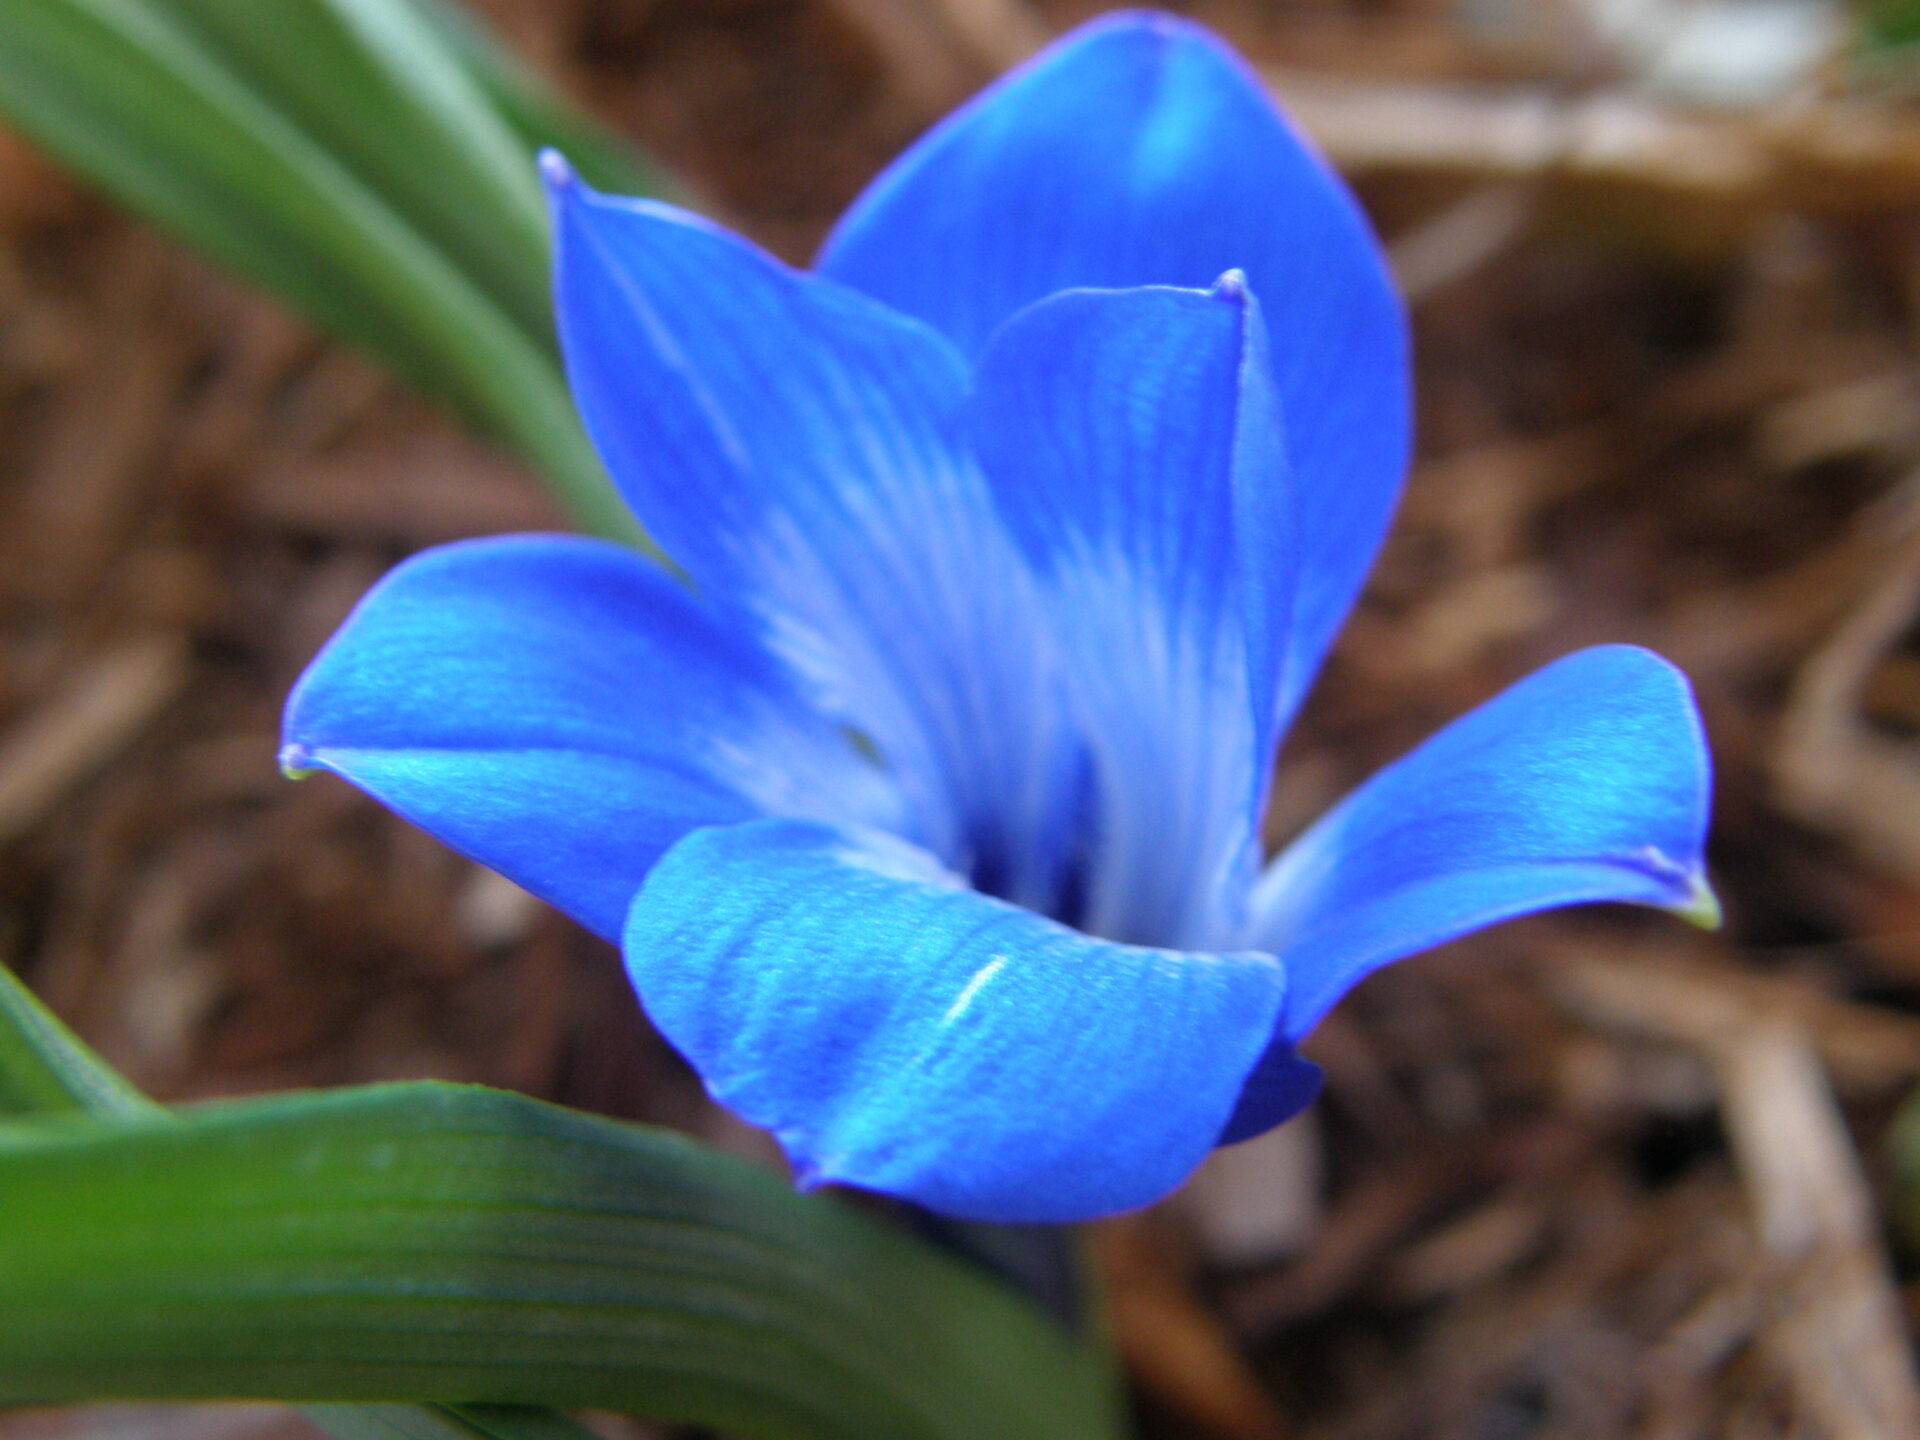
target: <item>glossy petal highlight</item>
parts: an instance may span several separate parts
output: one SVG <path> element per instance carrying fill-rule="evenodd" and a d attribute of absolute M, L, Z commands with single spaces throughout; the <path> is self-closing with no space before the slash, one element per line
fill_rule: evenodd
<path fill-rule="evenodd" d="M 907 1197 L 949 1216 L 1004 1222 L 1064 1222 L 1141 1206 L 1171 1190 L 1205 1157 L 1279 1017 L 1284 977 L 1270 957 L 1187 954 L 1111 945 L 971 890 L 925 852 L 880 834 L 768 820 L 699 832 L 682 841 L 657 864 L 632 908 L 623 949 L 647 1011 L 728 1108 L 775 1133 L 806 1180 L 850 1184 Z"/>
<path fill-rule="evenodd" d="M 765 655 L 718 626 L 685 589 L 637 554 L 610 544 L 561 536 L 470 541 L 427 552 L 401 565 L 371 591 L 303 675 L 287 704 L 282 760 L 287 769 L 336 772 L 462 853 L 505 874 L 605 936 L 616 937 L 633 894 L 656 857 L 689 829 L 774 813 L 894 824 L 900 797 L 840 734 L 806 709 Z"/>
<path fill-rule="evenodd" d="M 1301 569 L 1281 712 L 1292 714 L 1372 562 L 1397 497 L 1411 443 L 1410 363 L 1406 318 L 1367 222 L 1346 188 L 1276 110 L 1253 74 L 1205 29 L 1163 14 L 1130 13 L 1087 25 L 950 116 L 882 173 L 842 219 L 820 258 L 820 269 L 936 326 L 972 354 L 1017 310 L 1055 292 L 1073 287 L 1207 286 L 1228 269 L 1241 269 L 1265 306 L 1300 497 Z"/>
<path fill-rule="evenodd" d="M 1282 956 L 1291 987 L 1281 1042 L 1296 1042 L 1364 975 L 1393 961 L 1518 915 L 1584 902 L 1625 901 L 1683 911 L 1699 903 L 1708 812 L 1709 762 L 1699 721 L 1685 677 L 1658 656 L 1631 646 L 1609 646 L 1578 652 L 1541 670 L 1461 719 L 1373 778 L 1308 830 L 1277 860 L 1263 881 L 1251 942 Z"/>
<path fill-rule="evenodd" d="M 1038 574 L 1095 769 L 1083 923 L 1093 933 L 1134 942 L 1207 947 L 1238 928 L 1273 744 L 1275 693 L 1284 652 L 1293 555 L 1292 509 L 1278 406 L 1259 308 L 1234 274 L 1210 292 L 1163 288 L 1069 292 L 1034 305 L 1005 328 L 982 360 L 973 415 L 979 453 L 1003 517 Z"/>
<path fill-rule="evenodd" d="M 1031 589 L 958 433 L 968 373 L 953 347 L 931 330 L 837 284 L 794 272 L 740 239 L 668 206 L 594 195 L 548 157 L 557 240 L 556 295 L 563 347 L 579 408 L 608 466 L 649 531 L 717 604 L 732 608 L 793 671 L 819 708 L 873 738 L 909 797 L 914 837 L 986 883 L 1034 904 L 1046 904 L 1058 868 L 1055 788 L 1071 770 L 1044 654 L 1033 640 Z"/>

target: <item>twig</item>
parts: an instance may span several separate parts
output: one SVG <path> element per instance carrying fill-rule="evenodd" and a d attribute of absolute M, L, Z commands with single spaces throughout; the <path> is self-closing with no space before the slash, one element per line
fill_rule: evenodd
<path fill-rule="evenodd" d="M 1900 1307 L 1879 1244 L 1871 1197 L 1848 1132 L 1808 1035 L 1791 1020 L 1776 1018 L 1756 1022 L 1717 1048 L 1713 1060 L 1722 1085 L 1725 1118 L 1754 1209 L 1760 1247 L 1780 1267 L 1771 1337 L 1818 1432 L 1846 1440 L 1908 1440 L 1920 1432 L 1920 1400 Z"/>
<path fill-rule="evenodd" d="M 129 641 L 95 660 L 65 692 L 55 697 L 0 742 L 0 844 L 8 843 L 30 830 L 69 789 L 104 764 L 170 701 L 186 680 L 187 658 L 183 641 L 178 635 L 164 634 Z"/>
<path fill-rule="evenodd" d="M 831 0 L 831 8 L 864 40 L 885 73 L 893 91 L 923 119 L 939 115 L 959 103 L 995 73 L 997 68 L 958 40 L 940 16 L 928 5 L 897 0 Z"/>
<path fill-rule="evenodd" d="M 1463 84 L 1381 82 L 1269 68 L 1265 73 L 1271 86 L 1336 165 L 1348 173 L 1415 172 L 1486 181 L 1555 180 L 1738 203 L 1776 202 L 1855 213 L 1900 205 L 1920 186 L 1920 122 L 1907 113 L 1857 100 L 1820 101 L 1750 118 L 1699 117 L 1646 98 L 1610 93 L 1568 99 L 1539 90 Z"/>
<path fill-rule="evenodd" d="M 1633 971 L 1615 965 L 1556 971 L 1556 984 L 1585 1013 L 1602 1015 L 1611 1026 L 1699 1049 L 1714 1072 L 1726 1125 L 1751 1206 L 1756 1243 L 1768 1263 L 1769 1335 L 1815 1432 L 1845 1440 L 1905 1440 L 1920 1432 L 1920 1392 L 1906 1344 L 1904 1323 L 1879 1239 L 1871 1195 L 1809 1026 L 1779 1005 L 1756 1004 L 1739 982 L 1714 983 L 1701 971 L 1662 975 L 1645 963 Z"/>
<path fill-rule="evenodd" d="M 1861 715 L 1866 684 L 1882 657 L 1895 646 L 1920 607 L 1920 529 L 1914 529 L 1883 563 L 1883 570 L 1862 599 L 1802 667 L 1793 684 L 1769 761 L 1780 805 L 1797 818 L 1842 837 L 1869 860 L 1906 874 L 1920 867 L 1920 769 L 1909 747 L 1872 732 Z"/>
<path fill-rule="evenodd" d="M 1049 29 L 1023 0 L 929 0 L 933 9 L 941 16 L 947 27 L 983 65 L 997 71 L 1011 68 L 1044 46 L 1050 37 Z"/>
<path fill-rule="evenodd" d="M 1509 182 L 1482 186 L 1430 218 L 1396 236 L 1389 248 L 1389 259 L 1404 294 L 1412 304 L 1477 271 L 1522 239 L 1534 214 L 1533 195 L 1528 187 Z"/>
<path fill-rule="evenodd" d="M 1548 955 L 1539 972 L 1561 1004 L 1587 1024 L 1628 1038 L 1678 1043 L 1700 1051 L 1719 1044 L 1723 1035 L 1738 1033 L 1756 1017 L 1783 1017 L 1804 1028 L 1844 1092 L 1878 1096 L 1920 1080 L 1920 1020 L 1839 999 L 1813 988 L 1725 964 L 1709 964 L 1681 951 L 1656 953 L 1605 948 L 1590 937 L 1565 952 Z"/>
<path fill-rule="evenodd" d="M 1107 1277 L 1114 1334 L 1131 1373 L 1163 1402 L 1204 1425 L 1208 1431 L 1233 1440 L 1284 1440 L 1289 1431 L 1273 1402 L 1257 1382 L 1215 1312 L 1198 1301 L 1186 1279 L 1163 1217 L 1150 1213 L 1111 1219 L 1096 1229 L 1099 1258 Z"/>

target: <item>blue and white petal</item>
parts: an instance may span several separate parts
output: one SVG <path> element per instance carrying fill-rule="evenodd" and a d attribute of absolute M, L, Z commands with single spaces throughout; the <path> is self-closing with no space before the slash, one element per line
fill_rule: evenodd
<path fill-rule="evenodd" d="M 698 832 L 681 841 L 653 870 L 630 913 L 623 950 L 647 1012 L 725 1106 L 775 1133 L 806 1182 L 851 1184 L 909 1198 L 948 1216 L 1002 1222 L 1068 1222 L 1148 1204 L 1176 1186 L 1209 1151 L 1281 1013 L 1283 973 L 1270 956 L 1189 954 L 1108 944 L 972 890 L 925 852 L 882 834 L 803 823 L 768 821 Z"/>
<path fill-rule="evenodd" d="M 737 237 L 672 207 L 594 194 L 548 156 L 556 235 L 556 297 L 561 338 L 576 401 L 603 458 L 646 527 L 716 605 L 731 608 L 800 678 L 817 706 L 875 742 L 907 795 L 916 838 L 992 887 L 1033 904 L 1048 904 L 1059 861 L 1055 788 L 1071 771 L 1045 653 L 1035 645 L 1030 578 L 999 524 L 959 432 L 968 375 L 959 353 L 934 331 L 836 283 L 797 273 Z"/>
<path fill-rule="evenodd" d="M 1410 367 L 1407 322 L 1375 239 L 1349 191 L 1281 116 L 1247 68 L 1208 31 L 1169 16 L 1136 12 L 1105 18 L 1079 30 L 948 118 L 881 174 L 843 218 L 820 257 L 819 269 L 941 329 L 971 355 L 1017 310 L 1061 289 L 1156 284 L 1203 288 L 1229 269 L 1242 269 L 1265 307 L 1301 499 L 1301 573 L 1281 713 L 1292 713 L 1372 562 L 1397 497 L 1411 441 Z"/>
<path fill-rule="evenodd" d="M 1281 956 L 1290 981 L 1281 1041 L 1297 1041 L 1361 978 L 1385 964 L 1511 917 L 1577 903 L 1626 900 L 1697 916 L 1712 912 L 1703 859 L 1709 792 L 1709 757 L 1687 682 L 1668 662 L 1633 646 L 1610 646 L 1581 651 L 1544 668 L 1464 717 L 1377 775 L 1308 830 L 1276 860 L 1263 882 L 1250 942 Z"/>
<path fill-rule="evenodd" d="M 1287 636 L 1294 527 L 1280 416 L 1259 308 L 1236 274 L 1209 292 L 1168 288 L 1068 292 L 1031 306 L 1004 329 L 982 359 L 973 416 L 976 444 L 1007 526 L 1038 573 L 1078 716 L 1092 755 L 1094 787 L 1083 851 L 1087 879 L 1078 922 L 1095 934 L 1136 943 L 1206 948 L 1239 929 L 1274 742 L 1274 702 Z"/>
<path fill-rule="evenodd" d="M 563 537 L 519 537 L 465 542 L 423 553 L 396 568 L 369 593 L 304 674 L 286 704 L 282 763 L 291 773 L 324 770 L 339 774 L 465 855 L 498 870 L 609 938 L 617 937 L 634 892 L 658 855 L 692 828 L 774 814 L 895 824 L 901 800 L 888 781 L 792 692 L 769 657 L 719 626 L 685 589 L 635 553 L 607 543 Z"/>

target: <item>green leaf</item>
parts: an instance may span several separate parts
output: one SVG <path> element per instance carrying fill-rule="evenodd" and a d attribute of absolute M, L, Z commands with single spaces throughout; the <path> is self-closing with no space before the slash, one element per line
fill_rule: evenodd
<path fill-rule="evenodd" d="M 501 1092 L 428 1082 L 254 1100 L 184 1112 L 170 1119 L 49 1120 L 0 1126 L 0 1200 L 9 1257 L 0 1270 L 0 1405 L 106 1397 L 418 1399 L 622 1410 L 765 1437 L 885 1437 L 889 1440 L 1071 1440 L 1114 1433 L 1105 1365 L 1015 1295 L 961 1264 L 834 1202 L 796 1197 L 780 1179 L 674 1135 L 567 1111 Z"/>
<path fill-rule="evenodd" d="M 1920 44 L 1920 0 L 1873 0 L 1865 8 L 1860 31 L 1861 44 L 1868 50 L 1883 50 Z"/>
<path fill-rule="evenodd" d="M 406 0 L 276 0 L 271 6 L 223 0 L 165 0 L 164 6 L 216 61 L 276 107 L 301 133 L 351 173 L 488 295 L 530 337 L 546 344 L 551 328 L 548 273 L 549 241 L 544 205 L 530 152 L 475 81 L 468 67 Z"/>
<path fill-rule="evenodd" d="M 507 1406 L 369 1405 L 306 1405 L 300 1412 L 338 1440 L 601 1440 L 597 1433 L 564 1415 L 535 1407 Z"/>
<path fill-rule="evenodd" d="M 167 1117 L 168 1112 L 145 1097 L 59 1021 L 4 965 L 0 965 L 0 1116 L 33 1114 Z M 336 1440 L 599 1440 L 595 1433 L 565 1416 L 533 1408 L 383 1405 L 375 1406 L 321 1405 L 302 1407 L 302 1413 Z"/>
<path fill-rule="evenodd" d="M 587 529 L 631 539 L 639 535 L 579 426 L 543 317 L 544 253 L 525 144 L 489 108 L 471 74 L 401 0 L 307 0 L 258 7 L 229 0 L 36 0 L 0 6 L 0 115 L 116 198 L 375 354 L 416 385 L 450 399 L 524 452 Z M 274 54 L 266 18 L 299 20 L 298 43 Z M 311 46 L 320 52 L 302 81 Z M 388 126 L 395 144 L 377 143 Z"/>
<path fill-rule="evenodd" d="M 4 965 L 0 965 L 0 1116 L 78 1114 L 117 1116 L 164 1113 L 74 1036 Z"/>
<path fill-rule="evenodd" d="M 511 126 L 531 153 L 554 147 L 567 157 L 578 174 L 597 189 L 623 195 L 647 195 L 691 207 L 692 199 L 672 177 L 657 167 L 627 141 L 569 103 L 493 35 L 461 0 L 417 0 L 417 11 L 461 61 L 507 125 Z"/>

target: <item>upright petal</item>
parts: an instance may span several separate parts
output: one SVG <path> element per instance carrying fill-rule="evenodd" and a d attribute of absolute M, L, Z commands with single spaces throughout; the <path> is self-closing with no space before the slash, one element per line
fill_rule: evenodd
<path fill-rule="evenodd" d="M 716 604 L 732 607 L 793 670 L 822 709 L 872 738 L 908 793 L 917 838 L 995 887 L 1040 904 L 1057 861 L 1044 854 L 1053 783 L 1064 770 L 1046 658 L 1033 649 L 1029 581 L 958 438 L 967 367 L 935 332 L 837 284 L 796 273 L 734 236 L 667 206 L 594 195 L 550 158 L 557 241 L 556 288 L 562 342 L 579 409 L 613 475 L 650 531 Z"/>
<path fill-rule="evenodd" d="M 1632 646 L 1608 646 L 1576 653 L 1541 670 L 1461 719 L 1365 784 L 1288 847 L 1264 878 L 1251 941 L 1281 956 L 1289 975 L 1289 998 L 1276 1052 L 1278 1062 L 1360 978 L 1388 963 L 1508 918 L 1585 901 L 1628 901 L 1699 915 L 1713 904 L 1702 870 L 1710 784 L 1708 754 L 1686 680 L 1665 660 Z M 1243 1114 L 1234 1130 L 1248 1135 L 1265 1126 Z"/>
<path fill-rule="evenodd" d="M 1242 269 L 1266 308 L 1301 499 L 1301 571 L 1282 712 L 1291 713 L 1371 565 L 1398 493 L 1410 444 L 1409 346 L 1404 312 L 1364 216 L 1345 187 L 1278 113 L 1252 74 L 1207 31 L 1164 14 L 1128 13 L 1089 24 L 955 113 L 887 169 L 845 215 L 821 256 L 820 269 L 938 327 L 972 354 L 1020 307 L 1070 287 L 1205 286 L 1228 269 Z"/>
<path fill-rule="evenodd" d="M 884 778 L 791 691 L 769 658 L 716 624 L 687 591 L 639 556 L 618 546 L 566 537 L 519 537 L 448 545 L 406 561 L 371 591 L 304 674 L 287 702 L 283 764 L 291 771 L 334 771 L 467 855 L 502 872 L 610 938 L 617 935 L 630 900 L 656 856 L 691 828 L 776 814 L 895 823 L 900 801 Z"/>
<path fill-rule="evenodd" d="M 808 1183 L 840 1182 L 903 1196 L 947 1215 L 1000 1222 L 1065 1222 L 1140 1206 L 1173 1189 L 1208 1152 L 1281 1011 L 1283 975 L 1271 957 L 1192 955 L 1107 944 L 967 888 L 924 851 L 875 833 L 772 820 L 699 832 L 680 842 L 653 871 L 631 910 L 624 948 L 632 978 L 650 1015 L 726 1106 L 775 1133 Z"/>
<path fill-rule="evenodd" d="M 1253 846 L 1273 743 L 1274 694 L 1283 657 L 1292 562 L 1291 506 L 1279 414 L 1259 308 L 1235 274 L 1212 290 L 1071 291 L 1032 306 L 1004 329 L 982 361 L 973 419 L 979 452 L 1007 526 L 1039 575 L 1081 727 L 1092 751 L 1094 783 L 1081 924 L 1095 933 L 1130 942 L 1205 947 L 1236 931 L 1255 856 Z"/>

